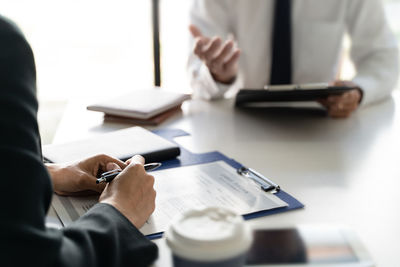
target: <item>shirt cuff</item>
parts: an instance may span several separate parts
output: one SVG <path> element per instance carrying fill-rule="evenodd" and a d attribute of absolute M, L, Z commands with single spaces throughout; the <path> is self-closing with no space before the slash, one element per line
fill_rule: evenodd
<path fill-rule="evenodd" d="M 199 70 L 197 74 L 199 76 L 193 78 L 193 82 L 192 86 L 194 90 L 194 96 L 197 97 L 208 100 L 213 100 L 222 98 L 227 91 L 231 88 L 232 84 L 223 84 L 215 81 L 207 66 L 203 63 L 202 63 Z"/>

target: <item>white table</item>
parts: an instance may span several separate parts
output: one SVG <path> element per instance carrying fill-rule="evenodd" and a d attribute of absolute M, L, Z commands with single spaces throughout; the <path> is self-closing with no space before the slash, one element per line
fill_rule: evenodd
<path fill-rule="evenodd" d="M 184 104 L 183 113 L 164 123 L 159 127 L 178 128 L 191 134 L 191 136 L 177 139 L 178 142 L 194 152 L 205 152 L 217 150 L 245 165 L 254 168 L 280 184 L 283 189 L 305 204 L 305 209 L 289 212 L 248 221 L 252 227 L 264 227 L 269 225 L 298 223 L 326 223 L 343 224 L 352 228 L 357 232 L 378 266 L 399 266 L 400 258 L 400 117 L 400 94 L 396 93 L 393 99 L 359 110 L 349 118 L 338 120 L 311 114 L 296 113 L 286 114 L 274 114 L 263 112 L 238 110 L 234 108 L 232 99 L 214 102 L 192 101 Z M 103 123 L 102 115 L 84 110 L 84 105 L 75 102 L 68 107 L 54 139 L 55 143 L 64 142 L 130 126 L 118 124 Z"/>

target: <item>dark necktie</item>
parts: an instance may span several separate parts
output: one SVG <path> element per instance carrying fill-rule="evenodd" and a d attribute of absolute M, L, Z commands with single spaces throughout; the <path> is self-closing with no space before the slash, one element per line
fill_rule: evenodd
<path fill-rule="evenodd" d="M 291 50 L 291 0 L 275 0 L 274 26 L 273 28 L 272 51 L 272 60 L 271 71 L 270 84 L 289 84 L 292 82 L 291 71 L 292 73 Z"/>

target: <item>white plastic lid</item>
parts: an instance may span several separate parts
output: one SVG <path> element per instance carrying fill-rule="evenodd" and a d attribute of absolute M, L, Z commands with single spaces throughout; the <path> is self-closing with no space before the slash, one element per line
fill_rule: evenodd
<path fill-rule="evenodd" d="M 185 213 L 174 221 L 166 233 L 166 240 L 173 253 L 179 257 L 191 260 L 204 261 L 215 261 L 227 259 L 244 254 L 249 248 L 252 242 L 252 235 L 250 229 L 244 222 L 243 218 L 235 213 L 228 209 L 216 207 L 212 207 L 199 210 L 191 210 Z"/>

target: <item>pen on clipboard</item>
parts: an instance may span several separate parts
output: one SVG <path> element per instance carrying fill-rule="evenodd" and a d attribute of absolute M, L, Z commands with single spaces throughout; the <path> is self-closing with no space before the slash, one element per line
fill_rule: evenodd
<path fill-rule="evenodd" d="M 122 170 L 116 169 L 115 170 L 109 171 L 102 174 L 101 173 L 101 177 L 96 180 L 96 184 L 104 183 L 108 183 L 112 181 Z M 148 171 L 154 170 L 162 165 L 161 163 L 148 163 L 150 164 L 145 164 L 144 167 L 145 170 Z"/>
<path fill-rule="evenodd" d="M 256 171 L 250 168 L 244 167 L 242 167 L 237 170 L 239 174 L 249 178 L 253 180 L 258 183 L 263 191 L 268 192 L 276 193 L 280 191 L 280 186 Z"/>

